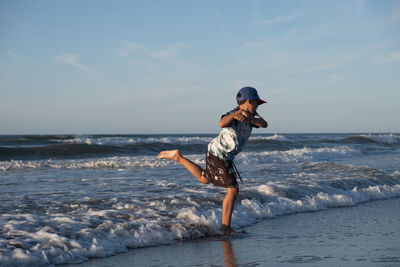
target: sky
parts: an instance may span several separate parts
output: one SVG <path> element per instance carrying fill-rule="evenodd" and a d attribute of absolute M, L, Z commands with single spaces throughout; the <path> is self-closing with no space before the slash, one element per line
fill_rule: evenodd
<path fill-rule="evenodd" d="M 267 129 L 255 130 L 259 133 L 354 133 L 358 132 L 389 133 L 400 133 L 400 0 L 343 1 L 293 1 L 184 1 L 104 1 L 98 0 L 44 1 L 0 0 L 0 134 L 114 134 L 217 133 L 220 116 L 236 106 L 236 93 L 242 86 L 253 86 L 267 103 L 259 106 L 258 113 L 270 124 Z"/>

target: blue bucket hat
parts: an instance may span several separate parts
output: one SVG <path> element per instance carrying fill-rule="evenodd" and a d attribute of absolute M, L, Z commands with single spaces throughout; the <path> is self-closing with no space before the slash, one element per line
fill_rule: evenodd
<path fill-rule="evenodd" d="M 258 94 L 256 89 L 252 87 L 244 87 L 239 90 L 239 91 L 236 98 L 237 101 L 246 100 L 257 100 L 258 104 L 260 105 L 267 102 L 261 99 L 260 98 Z"/>

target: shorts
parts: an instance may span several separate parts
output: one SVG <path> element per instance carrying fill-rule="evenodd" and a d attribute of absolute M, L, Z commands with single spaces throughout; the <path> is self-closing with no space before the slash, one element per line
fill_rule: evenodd
<path fill-rule="evenodd" d="M 202 173 L 202 174 L 208 181 L 213 183 L 215 187 L 216 186 L 228 188 L 239 188 L 238 185 L 235 174 L 235 170 L 234 170 L 232 161 L 228 161 L 226 162 L 211 154 L 207 150 L 206 159 L 206 165 Z"/>

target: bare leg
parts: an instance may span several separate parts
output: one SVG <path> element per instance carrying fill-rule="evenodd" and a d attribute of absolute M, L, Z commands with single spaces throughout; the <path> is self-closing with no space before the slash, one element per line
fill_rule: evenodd
<path fill-rule="evenodd" d="M 226 226 L 230 227 L 232 214 L 235 200 L 238 194 L 238 189 L 234 188 L 227 188 L 227 192 L 225 198 L 224 197 L 222 208 L 223 208 L 222 217 L 222 225 L 226 225 Z"/>
<path fill-rule="evenodd" d="M 168 151 L 163 151 L 159 153 L 157 158 L 162 159 L 168 159 L 173 160 L 179 163 L 185 167 L 198 181 L 204 184 L 208 184 L 209 182 L 206 178 L 202 176 L 202 173 L 203 169 L 198 165 L 186 158 L 180 154 L 179 150 L 166 150 Z"/>

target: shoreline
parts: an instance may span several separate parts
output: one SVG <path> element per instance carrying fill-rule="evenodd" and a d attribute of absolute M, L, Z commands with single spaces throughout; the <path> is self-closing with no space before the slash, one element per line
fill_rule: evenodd
<path fill-rule="evenodd" d="M 133 249 L 128 252 L 105 258 L 95 258 L 81 264 L 60 265 L 73 267 L 138 266 L 271 266 L 283 266 L 304 264 L 318 266 L 399 266 L 400 260 L 400 213 L 392 211 L 400 211 L 400 198 L 373 201 L 359 204 L 355 206 L 336 208 L 320 211 L 279 216 L 273 219 L 260 220 L 256 224 L 245 229 L 246 233 L 238 234 L 228 238 L 213 237 L 179 242 L 173 244 L 151 247 Z"/>

